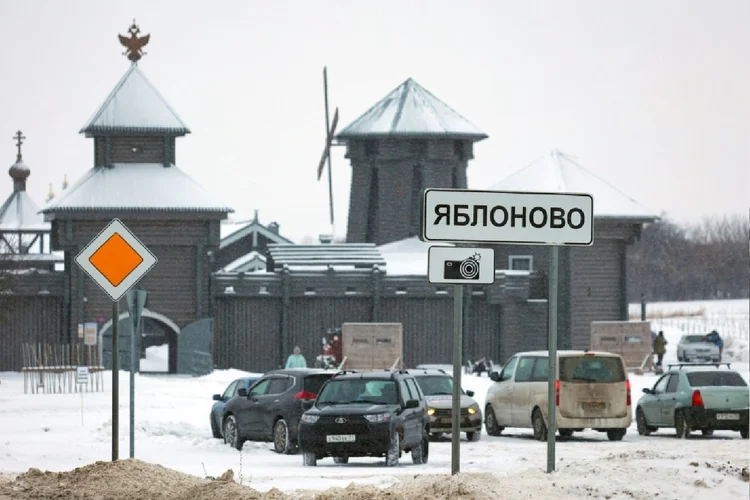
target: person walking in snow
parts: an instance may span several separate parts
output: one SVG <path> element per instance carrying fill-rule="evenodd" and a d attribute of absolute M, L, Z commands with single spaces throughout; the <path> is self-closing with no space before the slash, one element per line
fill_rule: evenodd
<path fill-rule="evenodd" d="M 285 368 L 287 369 L 292 368 L 307 368 L 306 360 L 302 354 L 301 356 L 301 350 L 299 346 L 295 346 L 293 353 L 288 357 Z"/>
<path fill-rule="evenodd" d="M 657 356 L 657 366 L 661 367 L 663 358 L 666 352 L 666 346 L 668 343 L 663 334 L 663 331 L 659 331 L 657 336 L 654 340 L 654 352 Z"/>
<path fill-rule="evenodd" d="M 709 342 L 715 344 L 719 349 L 719 362 L 722 358 L 723 346 L 723 340 L 715 329 L 713 331 L 706 335 L 705 339 Z"/>

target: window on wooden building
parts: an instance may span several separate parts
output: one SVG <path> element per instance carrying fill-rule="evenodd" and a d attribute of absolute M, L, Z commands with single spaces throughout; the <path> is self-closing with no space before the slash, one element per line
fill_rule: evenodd
<path fill-rule="evenodd" d="M 513 255 L 509 257 L 508 270 L 527 271 L 533 271 L 533 256 L 523 256 Z"/>

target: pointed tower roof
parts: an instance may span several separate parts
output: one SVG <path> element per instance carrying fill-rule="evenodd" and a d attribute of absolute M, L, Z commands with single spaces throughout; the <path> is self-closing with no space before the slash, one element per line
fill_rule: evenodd
<path fill-rule="evenodd" d="M 536 160 L 492 187 L 492 190 L 507 191 L 581 193 L 592 194 L 594 201 L 594 215 L 598 218 L 605 218 L 639 220 L 644 222 L 658 220 L 657 216 L 647 209 L 577 163 L 574 158 L 554 149 L 548 154 Z"/>
<path fill-rule="evenodd" d="M 159 92 L 140 70 L 138 64 L 134 62 L 112 91 L 98 110 L 88 121 L 80 131 L 88 136 L 100 133 L 147 133 L 177 135 L 184 135 L 191 132 Z"/>
<path fill-rule="evenodd" d="M 0 232 L 48 232 L 51 225 L 43 221 L 43 217 L 39 215 L 39 209 L 26 191 L 26 181 L 30 174 L 30 168 L 23 163 L 21 147 L 25 138 L 19 130 L 14 138 L 18 150 L 15 163 L 9 168 L 9 174 L 13 180 L 13 191 L 6 201 L 0 207 Z"/>
<path fill-rule="evenodd" d="M 410 77 L 338 134 L 338 139 L 381 137 L 389 136 L 402 137 L 428 137 L 466 139 L 477 141 L 489 137 L 465 118 L 413 80 Z"/>

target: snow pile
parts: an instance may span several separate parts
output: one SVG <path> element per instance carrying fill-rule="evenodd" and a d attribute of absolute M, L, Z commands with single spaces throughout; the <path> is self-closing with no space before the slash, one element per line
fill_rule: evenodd
<path fill-rule="evenodd" d="M 146 358 L 141 360 L 140 365 L 140 370 L 147 372 L 168 372 L 168 365 L 169 353 L 168 344 L 164 344 L 159 346 L 153 346 L 146 348 Z"/>
<path fill-rule="evenodd" d="M 10 499 L 27 500 L 42 498 L 55 498 L 59 500 L 129 500 L 133 498 L 148 498 L 154 500 L 173 500 L 189 498 L 193 500 L 213 500 L 225 498 L 255 500 L 414 500 L 428 498 L 432 500 L 568 499 L 593 498 L 613 499 L 620 498 L 653 499 L 654 490 L 652 481 L 632 481 L 636 478 L 657 477 L 663 488 L 679 498 L 700 498 L 708 494 L 717 498 L 738 498 L 747 494 L 748 468 L 721 461 L 691 461 L 685 457 L 657 452 L 634 451 L 612 454 L 599 461 L 576 461 L 560 467 L 557 472 L 550 474 L 536 468 L 505 476 L 488 473 L 433 474 L 408 476 L 388 488 L 352 483 L 345 487 L 335 487 L 322 491 L 303 491 L 283 492 L 275 488 L 262 492 L 236 483 L 234 471 L 230 469 L 217 478 L 198 478 L 160 466 L 132 459 L 115 462 L 99 462 L 67 472 L 57 473 L 31 469 L 12 481 L 0 482 L 0 500 Z"/>

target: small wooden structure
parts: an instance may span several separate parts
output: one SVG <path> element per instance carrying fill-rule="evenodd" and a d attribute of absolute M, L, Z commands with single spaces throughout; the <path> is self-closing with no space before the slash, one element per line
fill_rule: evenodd
<path fill-rule="evenodd" d="M 342 328 L 342 354 L 345 360 L 345 368 L 355 370 L 366 370 L 393 369 L 402 367 L 403 353 L 403 327 L 401 323 L 343 323 Z"/>
<path fill-rule="evenodd" d="M 629 371 L 642 371 L 651 369 L 652 355 L 651 327 L 649 322 L 635 321 L 593 321 L 591 325 L 591 350 L 615 353 L 621 355 Z"/>
<path fill-rule="evenodd" d="M 104 392 L 104 387 L 102 373 L 104 369 L 99 360 L 98 349 L 94 346 L 84 346 L 76 344 L 23 343 L 23 364 L 22 371 L 24 378 L 24 393 L 42 393 L 51 394 L 93 392 Z M 77 366 L 88 366 L 89 379 L 87 384 L 79 384 L 76 380 Z"/>

